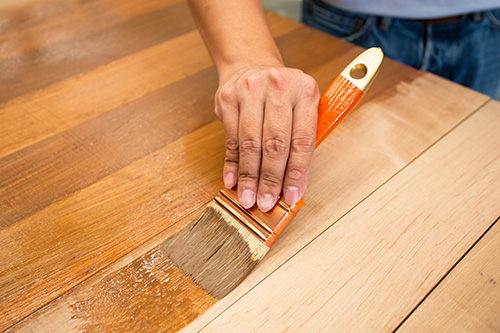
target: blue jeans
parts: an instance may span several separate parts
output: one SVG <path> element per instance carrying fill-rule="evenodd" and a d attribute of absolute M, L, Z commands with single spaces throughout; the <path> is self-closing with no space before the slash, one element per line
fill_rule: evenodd
<path fill-rule="evenodd" d="M 366 15 L 349 12 L 335 8 L 319 0 L 304 0 L 302 19 L 304 23 L 353 43 L 367 48 L 374 46 L 381 47 L 386 56 L 416 68 L 431 72 L 486 94 L 495 99 L 499 99 L 500 93 L 500 8 L 466 15 L 455 21 L 447 23 L 429 23 L 413 20 Z"/>

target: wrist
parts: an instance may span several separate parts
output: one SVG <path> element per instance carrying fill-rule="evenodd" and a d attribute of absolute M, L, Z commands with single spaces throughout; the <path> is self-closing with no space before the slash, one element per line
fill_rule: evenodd
<path fill-rule="evenodd" d="M 262 68 L 281 67 L 285 67 L 282 60 L 280 54 L 274 55 L 262 56 L 257 58 L 249 57 L 240 57 L 236 59 L 227 59 L 224 61 L 216 64 L 216 66 L 219 78 L 219 83 L 221 84 L 225 82 L 239 72 L 242 72 L 250 68 Z"/>

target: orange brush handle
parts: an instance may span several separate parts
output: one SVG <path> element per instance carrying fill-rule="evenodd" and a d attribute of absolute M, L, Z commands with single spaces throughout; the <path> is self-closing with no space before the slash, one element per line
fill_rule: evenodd
<path fill-rule="evenodd" d="M 349 80 L 340 74 L 332 83 L 327 90 L 322 96 L 319 103 L 318 114 L 317 134 L 316 139 L 316 148 L 350 112 L 354 108 L 364 95 L 364 92 Z"/>

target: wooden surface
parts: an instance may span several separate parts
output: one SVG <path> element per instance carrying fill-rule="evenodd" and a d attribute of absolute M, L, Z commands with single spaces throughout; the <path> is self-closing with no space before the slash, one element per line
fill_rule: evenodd
<path fill-rule="evenodd" d="M 386 60 L 375 83 L 358 107 L 316 151 L 304 208 L 253 273 L 237 289 L 221 300 L 192 292 L 183 308 L 171 305 L 187 296 L 183 284 L 166 280 L 170 268 L 158 249 L 164 240 L 193 220 L 222 186 L 223 130 L 213 113 L 213 97 L 217 83 L 216 73 L 183 1 L 98 0 L 85 2 L 55 0 L 6 1 L 0 7 L 0 260 L 0 330 L 29 331 L 177 330 L 185 326 L 185 331 L 280 331 L 441 330 L 498 331 L 500 327 L 500 257 L 498 218 L 500 214 L 500 104 L 476 92 L 429 74 Z M 322 91 L 362 49 L 268 12 L 269 23 L 287 64 L 299 68 L 316 77 Z M 179 290 L 178 299 L 163 297 L 168 288 Z"/>

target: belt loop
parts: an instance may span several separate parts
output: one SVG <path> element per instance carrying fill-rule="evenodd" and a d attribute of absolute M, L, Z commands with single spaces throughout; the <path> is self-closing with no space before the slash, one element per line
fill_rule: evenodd
<path fill-rule="evenodd" d="M 378 18 L 377 16 L 377 21 L 379 29 L 386 31 L 389 31 L 391 27 L 392 23 L 392 18 L 388 17 L 379 16 Z"/>

